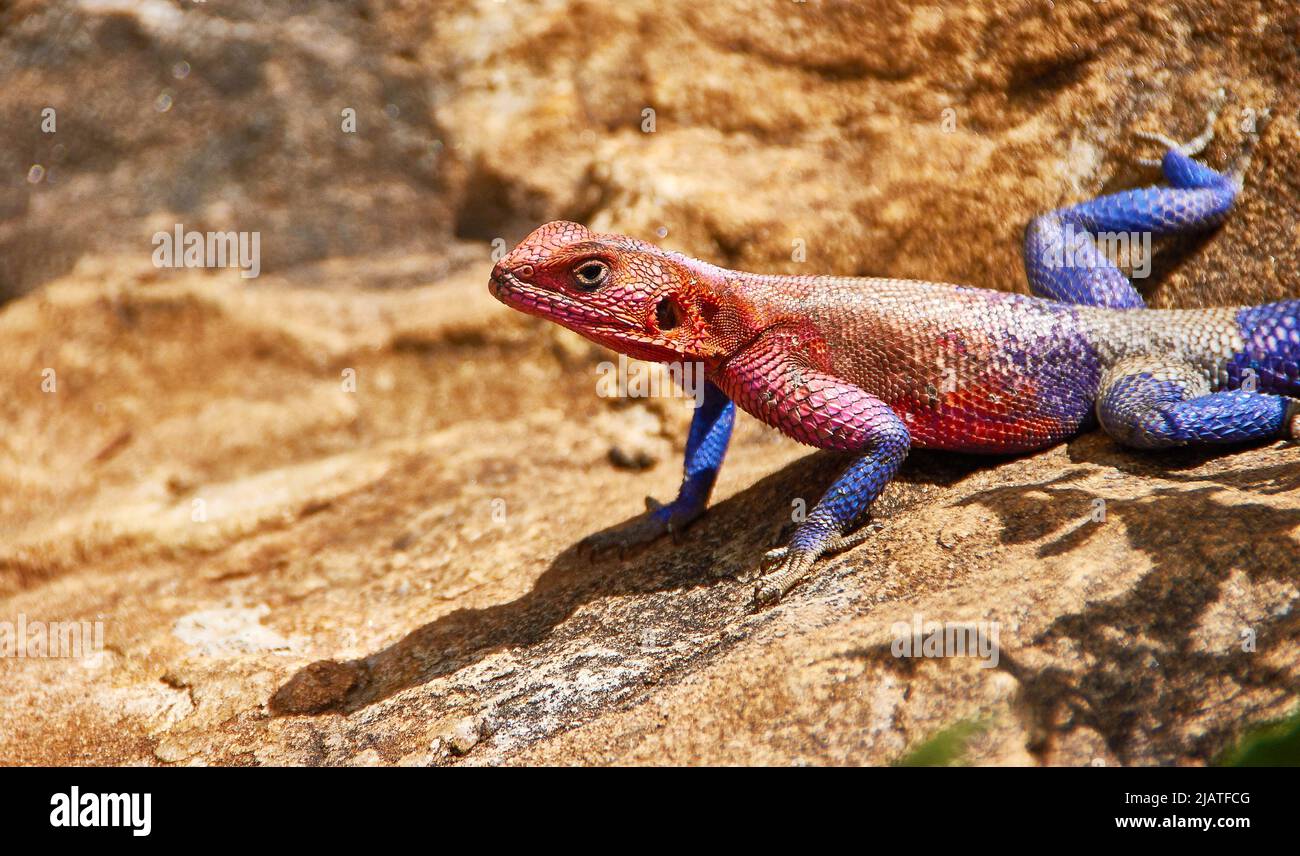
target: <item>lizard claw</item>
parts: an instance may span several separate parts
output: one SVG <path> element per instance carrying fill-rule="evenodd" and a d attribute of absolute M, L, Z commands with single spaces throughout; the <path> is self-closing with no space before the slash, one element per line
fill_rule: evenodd
<path fill-rule="evenodd" d="M 684 537 L 684 531 L 689 520 L 680 518 L 670 512 L 665 520 L 661 512 L 669 507 L 650 496 L 646 496 L 644 501 L 647 512 L 650 517 L 663 521 L 659 534 L 667 533 L 672 539 L 675 544 L 681 543 Z M 653 540 L 659 536 L 655 535 L 647 540 Z"/>
<path fill-rule="evenodd" d="M 753 582 L 773 571 L 789 551 L 789 547 L 778 547 L 766 552 L 761 559 L 757 567 L 737 575 L 736 579 L 743 584 Z"/>
<path fill-rule="evenodd" d="M 754 606 L 764 606 L 774 603 L 808 575 L 817 559 L 822 556 L 841 552 L 861 543 L 883 527 L 879 521 L 870 520 L 854 532 L 847 534 L 836 533 L 823 543 L 819 548 L 796 550 L 788 546 L 773 549 L 764 554 L 757 571 L 740 578 L 743 583 L 757 580 L 754 592 Z"/>
<path fill-rule="evenodd" d="M 592 534 L 584 538 L 580 543 L 580 547 L 591 560 L 614 552 L 621 559 L 633 548 L 650 543 L 669 531 L 668 524 L 650 514 L 640 516 L 625 526 Z"/>
<path fill-rule="evenodd" d="M 694 518 L 676 514 L 665 515 L 661 513 L 667 506 L 650 497 L 645 497 L 647 512 L 622 527 L 589 535 L 580 542 L 580 547 L 593 559 L 606 553 L 616 553 L 622 559 L 633 549 L 651 543 L 667 533 L 679 544 L 687 524 Z"/>
<path fill-rule="evenodd" d="M 1255 150 L 1259 143 L 1265 129 L 1272 121 L 1272 109 L 1266 107 L 1256 113 L 1251 121 L 1242 124 L 1246 135 L 1246 140 L 1232 167 L 1229 171 L 1229 175 L 1233 177 L 1239 189 L 1244 185 L 1244 178 L 1250 168 Z"/>
<path fill-rule="evenodd" d="M 1213 105 L 1207 114 L 1205 127 L 1199 135 L 1192 139 L 1181 143 L 1169 136 L 1161 133 L 1142 131 L 1133 132 L 1137 138 L 1158 144 L 1167 149 L 1173 149 L 1189 157 L 1200 154 L 1214 138 L 1214 126 L 1226 97 L 1225 91 L 1221 88 L 1214 93 Z M 1135 158 L 1136 162 L 1145 167 L 1157 168 L 1161 166 L 1162 159 Z"/>
<path fill-rule="evenodd" d="M 755 586 L 753 600 L 755 607 L 761 607 L 775 603 L 800 581 L 806 577 L 817 557 L 814 553 L 803 551 L 794 551 L 789 548 L 781 548 L 765 554 L 760 573 L 764 575 L 758 580 Z"/>

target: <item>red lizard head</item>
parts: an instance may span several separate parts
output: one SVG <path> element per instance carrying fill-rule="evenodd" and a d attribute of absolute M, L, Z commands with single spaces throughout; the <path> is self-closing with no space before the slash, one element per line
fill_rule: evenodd
<path fill-rule="evenodd" d="M 710 266 L 629 237 L 594 233 L 580 224 L 555 220 L 536 229 L 494 267 L 489 284 L 490 292 L 509 307 L 556 322 L 604 346 L 635 358 L 665 362 L 706 359 L 724 352 L 710 334 L 709 326 L 721 303 L 714 287 L 720 278 Z"/>

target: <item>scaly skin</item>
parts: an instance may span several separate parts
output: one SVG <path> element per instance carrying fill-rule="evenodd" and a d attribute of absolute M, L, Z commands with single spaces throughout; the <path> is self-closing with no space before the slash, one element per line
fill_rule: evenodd
<path fill-rule="evenodd" d="M 1064 262 L 1055 256 L 1072 229 L 1151 232 L 1160 235 L 1211 227 L 1225 218 L 1241 183 L 1192 160 L 1188 146 L 1167 151 L 1161 165 L 1172 186 L 1127 191 L 1038 217 L 1026 231 L 1026 268 L 1036 297 L 944 284 L 890 279 L 759 275 L 728 270 L 630 238 L 593 232 L 574 222 L 551 222 L 537 229 L 494 268 L 489 289 L 508 306 L 555 321 L 617 351 L 649 361 L 702 361 L 709 385 L 688 437 L 685 476 L 679 495 L 606 543 L 641 542 L 687 525 L 703 512 L 730 435 L 735 405 L 806 445 L 860 454 L 783 547 L 768 554 L 754 597 L 761 603 L 776 600 L 808 572 L 816 558 L 862 540 L 852 532 L 913 446 L 982 453 L 1011 453 L 1042 448 L 1066 439 L 1095 422 L 1123 444 L 1143 448 L 1295 437 L 1300 425 L 1300 376 L 1300 299 L 1258 307 L 1148 311 L 1131 282 L 1089 243 Z"/>

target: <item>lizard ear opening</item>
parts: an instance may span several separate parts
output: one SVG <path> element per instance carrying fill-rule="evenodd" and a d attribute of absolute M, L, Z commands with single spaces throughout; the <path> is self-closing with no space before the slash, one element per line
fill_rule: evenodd
<path fill-rule="evenodd" d="M 700 316 L 706 324 L 711 324 L 718 313 L 719 309 L 717 304 L 708 299 L 701 299 L 699 302 L 699 308 Z"/>
<path fill-rule="evenodd" d="M 680 308 L 672 297 L 665 297 L 656 305 L 656 322 L 661 332 L 671 331 L 682 324 L 682 314 Z"/>

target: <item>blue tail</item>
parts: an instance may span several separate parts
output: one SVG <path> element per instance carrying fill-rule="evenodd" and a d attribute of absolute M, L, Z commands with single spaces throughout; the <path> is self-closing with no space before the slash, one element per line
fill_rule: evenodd
<path fill-rule="evenodd" d="M 1211 228 L 1223 221 L 1233 204 L 1239 188 L 1235 177 L 1218 172 L 1171 148 L 1165 155 L 1161 166 L 1171 186 L 1135 189 L 1104 196 L 1034 218 L 1026 229 L 1023 257 L 1031 290 L 1037 295 L 1064 302 L 1121 309 L 1143 308 L 1145 301 L 1127 277 L 1093 242 L 1101 233 L 1122 234 L 1127 241 L 1137 237 L 1176 235 Z"/>

